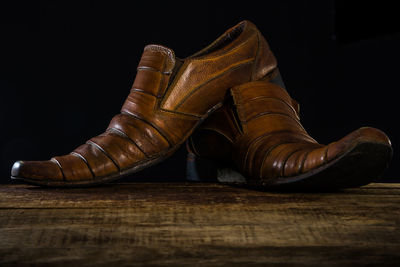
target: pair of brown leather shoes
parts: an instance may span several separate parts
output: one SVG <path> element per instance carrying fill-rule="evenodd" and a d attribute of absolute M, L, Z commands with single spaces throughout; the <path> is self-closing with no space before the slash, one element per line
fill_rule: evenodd
<path fill-rule="evenodd" d="M 67 155 L 58 156 L 46 161 L 17 161 L 11 171 L 12 178 L 39 185 L 56 186 L 77 186 L 101 184 L 138 171 L 161 161 L 170 156 L 190 137 L 189 147 L 199 155 L 217 160 L 231 161 L 251 184 L 276 186 L 301 184 L 334 186 L 341 187 L 356 186 L 368 183 L 384 170 L 392 154 L 390 142 L 386 135 L 377 129 L 363 128 L 328 146 L 321 145 L 309 136 L 299 122 L 298 105 L 287 93 L 285 89 L 273 83 L 280 79 L 276 60 L 263 36 L 251 22 L 245 20 L 227 31 L 207 47 L 191 56 L 184 59 L 177 58 L 171 49 L 158 45 L 149 45 L 145 47 L 131 91 L 119 114 L 114 117 L 104 133 L 91 139 Z"/>

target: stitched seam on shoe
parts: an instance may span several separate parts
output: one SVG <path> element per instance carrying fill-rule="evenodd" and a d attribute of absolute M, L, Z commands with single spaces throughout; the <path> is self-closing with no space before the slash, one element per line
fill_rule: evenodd
<path fill-rule="evenodd" d="M 301 147 L 303 148 L 299 148 L 295 150 L 288 154 L 284 161 L 280 174 L 282 175 L 280 176 L 285 176 L 285 168 L 289 158 L 297 152 L 302 150 L 305 148 Z"/>
<path fill-rule="evenodd" d="M 158 96 L 144 90 L 145 89 L 135 88 L 131 88 L 131 93 L 132 91 L 141 93 L 145 94 L 158 98 L 160 98 L 160 96 Z"/>
<path fill-rule="evenodd" d="M 156 72 L 166 75 L 169 75 L 173 72 L 171 71 L 161 71 L 155 68 L 146 66 L 141 66 L 137 67 L 138 72 L 140 70 L 144 70 Z M 163 69 L 165 69 L 165 62 L 163 66 Z"/>
<path fill-rule="evenodd" d="M 241 90 L 238 90 L 240 89 L 234 87 L 234 88 L 231 89 L 231 94 L 234 102 L 234 106 L 232 110 L 235 120 L 239 118 L 239 122 L 235 122 L 240 126 L 240 128 L 242 131 L 242 133 L 247 133 L 248 131 L 248 129 L 246 117 L 246 113 L 245 109 L 240 109 L 239 111 L 239 108 L 242 102 L 242 99 Z M 237 118 L 235 118 L 235 113 L 237 116 Z"/>
<path fill-rule="evenodd" d="M 284 130 L 280 131 L 270 132 L 257 137 L 250 141 L 250 142 L 247 146 L 247 150 L 245 155 L 243 163 L 244 163 L 243 169 L 244 167 L 245 169 L 247 159 L 248 157 L 249 152 L 254 144 L 260 141 L 265 138 L 274 135 L 272 134 L 290 133 L 295 133 L 294 131 L 288 130 Z"/>
<path fill-rule="evenodd" d="M 125 139 L 127 140 L 134 145 L 144 154 L 146 158 L 150 158 L 149 157 L 145 151 L 132 139 L 124 132 L 122 130 L 112 127 L 107 129 L 108 132 L 113 132 Z"/>
<path fill-rule="evenodd" d="M 291 120 L 295 121 L 298 126 L 300 126 L 301 129 L 305 131 L 304 127 L 302 125 L 297 119 L 292 117 L 291 115 L 283 113 L 269 112 L 265 112 L 267 113 L 261 113 L 254 116 L 250 119 L 245 122 L 249 123 L 252 120 L 259 118 L 263 116 L 272 115 L 284 116 L 291 119 Z"/>
<path fill-rule="evenodd" d="M 90 140 L 86 142 L 88 144 L 93 146 L 99 150 L 106 156 L 110 159 L 117 168 L 120 173 L 121 169 L 119 165 L 117 163 L 111 156 L 108 152 L 103 149 L 105 148 L 103 148 L 98 144 Z"/>
<path fill-rule="evenodd" d="M 284 116 L 291 119 L 292 120 L 305 132 L 306 132 L 305 128 L 302 125 L 296 118 L 294 118 L 291 116 L 287 114 L 283 113 L 265 113 L 267 114 L 257 115 L 251 119 L 256 119 L 263 116 L 264 115 L 275 115 Z M 249 122 L 250 120 L 246 121 Z"/>
<path fill-rule="evenodd" d="M 59 168 L 61 172 L 63 179 L 63 181 L 66 181 L 66 178 L 62 167 L 60 163 L 57 159 L 53 158 L 52 157 L 50 161 L 51 161 L 56 164 Z"/>
<path fill-rule="evenodd" d="M 161 90 L 161 86 L 162 87 L 164 83 L 165 77 L 164 75 L 161 75 L 161 77 L 158 87 L 157 91 L 157 95 L 159 95 Z M 164 56 L 164 60 L 162 68 L 164 70 L 166 66 L 167 60 L 166 56 L 165 58 Z M 157 103 L 158 104 L 154 105 L 154 110 L 159 108 L 159 99 L 157 99 Z"/>
<path fill-rule="evenodd" d="M 309 137 L 308 135 L 301 133 L 296 132 L 298 131 L 288 130 L 282 130 L 280 131 L 276 131 L 265 134 L 262 135 L 252 140 L 247 147 L 247 149 L 243 162 L 243 169 L 246 169 L 248 158 L 249 153 L 252 149 L 252 145 L 253 146 L 258 142 L 265 138 L 269 137 L 275 134 L 290 133 L 295 134 L 299 134 L 305 137 Z"/>
<path fill-rule="evenodd" d="M 167 142 L 170 148 L 172 145 L 169 139 L 165 136 L 168 136 L 164 133 L 157 127 L 152 123 L 141 117 L 137 115 L 126 111 L 122 111 L 121 114 L 123 114 L 139 120 L 144 122 L 145 123 L 149 125 L 157 131 Z"/>
<path fill-rule="evenodd" d="M 254 58 L 251 58 L 244 60 L 239 63 L 236 64 L 232 67 L 213 77 L 204 82 L 199 85 L 195 87 L 182 99 L 177 103 L 174 109 L 175 110 L 179 109 L 181 105 L 183 105 L 188 98 L 190 97 L 201 88 L 212 81 L 221 77 L 231 72 L 240 68 L 253 62 L 254 60 Z"/>
<path fill-rule="evenodd" d="M 243 98 L 241 90 L 237 90 L 237 94 L 236 95 L 239 100 L 239 104 L 235 107 L 238 113 L 240 121 L 245 124 L 247 124 L 248 120 L 247 119 L 247 113 L 246 109 L 242 108 L 239 109 L 239 108 L 244 102 L 243 103 Z"/>
<path fill-rule="evenodd" d="M 272 152 L 274 150 L 278 147 L 283 145 L 290 144 L 294 144 L 298 142 L 283 142 L 274 145 L 270 148 L 267 151 L 263 157 L 259 171 L 259 177 L 262 181 L 263 169 L 263 167 L 265 162 L 267 159 L 267 158 Z"/>
<path fill-rule="evenodd" d="M 261 96 L 257 96 L 246 100 L 246 104 L 250 102 L 255 101 L 262 99 L 274 99 L 279 101 L 283 103 L 288 106 L 291 110 L 293 110 L 296 115 L 296 117 L 298 117 L 297 112 L 294 108 L 293 106 L 292 106 L 286 101 L 282 99 L 277 97 Z M 242 103 L 238 104 L 241 105 L 245 105 Z"/>
<path fill-rule="evenodd" d="M 303 171 L 306 159 L 307 159 L 309 154 L 311 154 L 309 153 L 315 149 L 313 149 L 311 150 L 306 152 L 303 159 L 302 160 L 299 170 L 299 173 L 303 173 Z"/>
<path fill-rule="evenodd" d="M 181 115 L 185 117 L 189 117 L 199 119 L 203 118 L 203 116 L 196 115 L 183 112 L 174 110 L 167 110 L 160 108 L 159 110 L 160 112 L 171 113 L 170 115 L 174 116 L 176 115 Z M 180 116 L 176 116 L 178 117 Z"/>
<path fill-rule="evenodd" d="M 74 151 L 70 153 L 70 154 L 75 156 L 81 159 L 87 166 L 91 174 L 92 174 L 92 178 L 95 178 L 96 177 L 86 158 L 82 155 Z"/>
<path fill-rule="evenodd" d="M 329 146 L 327 145 L 325 149 L 324 154 L 323 163 L 327 163 L 328 161 L 328 150 Z"/>
<path fill-rule="evenodd" d="M 280 112 L 261 112 L 263 113 L 259 113 L 251 117 L 247 120 L 248 123 L 253 120 L 264 116 L 275 115 L 281 116 L 288 117 L 295 120 L 291 115 L 286 113 Z"/>
<path fill-rule="evenodd" d="M 230 118 L 228 120 L 229 127 L 232 129 L 236 129 L 239 133 L 240 134 L 236 135 L 236 138 L 234 137 L 235 140 L 239 139 L 244 133 L 244 129 L 242 123 L 240 123 L 239 116 L 237 112 L 236 107 L 233 106 L 233 104 L 230 104 L 229 110 L 224 110 L 224 111 L 226 118 Z"/>

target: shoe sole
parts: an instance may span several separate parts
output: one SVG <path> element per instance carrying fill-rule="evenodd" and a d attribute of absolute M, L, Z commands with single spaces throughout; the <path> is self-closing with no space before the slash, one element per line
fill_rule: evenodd
<path fill-rule="evenodd" d="M 265 182 L 249 182 L 249 185 L 267 187 L 278 190 L 303 191 L 313 190 L 325 191 L 359 187 L 377 181 L 387 168 L 392 156 L 392 147 L 378 143 L 369 143 L 359 143 L 342 155 L 335 159 L 321 166 L 306 173 L 291 177 L 282 177 Z"/>
<path fill-rule="evenodd" d="M 364 142 L 356 144 L 345 153 L 338 157 L 324 164 L 319 167 L 302 174 L 296 176 L 275 178 L 265 181 L 246 180 L 239 172 L 229 167 L 224 166 L 210 160 L 196 157 L 194 154 L 189 154 L 187 164 L 188 176 L 188 180 L 195 181 L 208 181 L 221 182 L 225 184 L 248 187 L 252 189 L 257 189 L 273 191 L 329 191 L 362 186 L 377 181 L 379 177 L 383 174 L 389 163 L 392 157 L 392 150 L 391 146 L 379 143 Z"/>

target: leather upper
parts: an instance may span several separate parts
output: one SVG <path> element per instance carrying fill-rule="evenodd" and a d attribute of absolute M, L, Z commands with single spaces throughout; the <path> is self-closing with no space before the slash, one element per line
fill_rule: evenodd
<path fill-rule="evenodd" d="M 285 89 L 269 82 L 260 81 L 246 83 L 231 89 L 232 101 L 215 113 L 193 134 L 188 143 L 189 149 L 198 155 L 216 160 L 232 162 L 249 180 L 268 181 L 282 177 L 293 177 L 316 169 L 339 157 L 361 142 L 371 142 L 390 146 L 390 140 L 382 131 L 369 127 L 360 128 L 341 139 L 328 145 L 321 145 L 309 135 L 300 123 L 298 103 L 290 97 Z"/>
<path fill-rule="evenodd" d="M 228 90 L 234 86 L 274 74 L 276 67 L 276 61 L 265 40 L 256 27 L 250 21 L 244 21 L 230 29 L 206 48 L 183 60 L 175 57 L 174 51 L 161 45 L 149 45 L 145 47 L 137 69 L 137 74 L 131 90 L 119 114 L 114 117 L 104 133 L 91 139 L 67 155 L 53 157 L 50 161 L 20 161 L 12 168 L 12 176 L 36 180 L 61 181 L 88 181 L 117 175 L 126 171 L 132 172 L 143 168 L 159 159 L 164 158 L 177 149 L 206 117 L 222 105 Z"/>

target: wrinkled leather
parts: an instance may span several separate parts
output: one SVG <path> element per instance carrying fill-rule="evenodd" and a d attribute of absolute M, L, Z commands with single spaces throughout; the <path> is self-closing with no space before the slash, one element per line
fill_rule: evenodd
<path fill-rule="evenodd" d="M 58 185 L 73 183 L 97 183 L 105 178 L 114 177 L 139 170 L 172 154 L 188 137 L 199 123 L 215 110 L 222 105 L 229 88 L 250 81 L 272 75 L 276 68 L 276 61 L 265 39 L 254 25 L 248 21 L 244 21 L 227 31 L 209 46 L 184 60 L 175 57 L 173 50 L 160 45 L 149 45 L 145 47 L 137 69 L 137 74 L 131 90 L 119 114 L 114 117 L 104 133 L 91 139 L 67 155 L 57 156 L 48 161 L 19 161 L 12 167 L 12 177 L 17 178 L 26 178 L 32 182 L 41 181 L 49 185 L 56 181 Z"/>
<path fill-rule="evenodd" d="M 222 108 L 215 113 L 202 125 L 198 128 L 188 141 L 188 149 L 199 156 L 227 162 L 233 162 L 235 167 L 250 181 L 266 182 L 284 177 L 292 177 L 311 172 L 331 162 L 362 142 L 368 142 L 391 146 L 389 138 L 380 130 L 369 127 L 363 127 L 351 133 L 339 140 L 326 145 L 320 144 L 309 135 L 300 123 L 298 103 L 292 99 L 284 88 L 270 82 L 258 81 L 242 84 L 231 89 L 233 102 L 229 102 Z"/>

